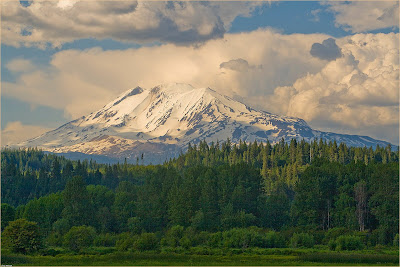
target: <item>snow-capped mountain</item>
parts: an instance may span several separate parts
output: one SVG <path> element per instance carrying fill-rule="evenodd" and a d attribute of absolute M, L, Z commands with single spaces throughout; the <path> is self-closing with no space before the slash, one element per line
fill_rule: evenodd
<path fill-rule="evenodd" d="M 86 154 L 107 156 L 116 159 L 126 159 L 133 161 L 144 153 L 148 162 L 161 162 L 170 157 L 176 156 L 187 148 L 188 142 L 197 143 L 202 140 L 209 142 L 230 138 L 233 143 L 244 141 L 258 141 L 275 143 L 283 138 L 288 141 L 293 138 L 309 141 L 318 138 L 340 142 L 344 142 L 351 146 L 386 146 L 388 142 L 376 140 L 365 136 L 348 135 L 323 132 L 311 129 L 303 119 L 274 115 L 265 111 L 257 110 L 226 96 L 220 94 L 209 88 L 195 88 L 190 85 L 173 83 L 157 86 L 151 89 L 146 89 L 139 87 L 126 91 L 116 99 L 97 111 L 61 126 L 38 137 L 19 144 L 20 147 L 39 147 L 47 151 L 58 153 L 80 152 Z"/>

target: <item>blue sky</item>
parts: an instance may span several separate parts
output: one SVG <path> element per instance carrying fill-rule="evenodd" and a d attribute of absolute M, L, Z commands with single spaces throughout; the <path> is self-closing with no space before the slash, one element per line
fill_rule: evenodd
<path fill-rule="evenodd" d="M 95 47 L 100 47 L 102 55 L 109 51 L 139 51 L 143 47 L 155 48 L 175 44 L 177 51 L 186 47 L 192 49 L 210 44 L 216 41 L 243 33 L 249 34 L 259 31 L 273 32 L 272 36 L 284 40 L 292 38 L 297 34 L 302 34 L 310 40 L 309 50 L 315 42 L 321 47 L 323 39 L 331 37 L 338 40 L 343 40 L 357 34 L 398 33 L 399 28 L 392 9 L 399 11 L 395 2 L 383 5 L 378 2 L 372 2 L 373 8 L 382 9 L 382 15 L 376 18 L 376 22 L 354 18 L 359 14 L 350 15 L 346 11 L 353 9 L 365 13 L 371 11 L 371 6 L 351 2 L 335 4 L 320 3 L 315 1 L 258 3 L 251 6 L 244 3 L 197 3 L 202 9 L 197 8 L 196 16 L 186 16 L 181 11 L 182 6 L 160 5 L 159 10 L 165 10 L 165 14 L 154 13 L 150 16 L 160 16 L 160 23 L 156 26 L 141 25 L 139 30 L 130 30 L 128 26 L 116 28 L 110 14 L 121 12 L 120 9 L 110 10 L 110 8 L 99 5 L 92 9 L 87 3 L 78 9 L 79 4 L 74 4 L 67 0 L 62 0 L 58 5 L 46 6 L 50 10 L 54 9 L 59 16 L 60 24 L 52 22 L 56 26 L 46 27 L 45 18 L 40 14 L 30 13 L 32 25 L 24 23 L 23 12 L 30 8 L 26 3 L 14 10 L 15 14 L 7 14 L 4 7 L 2 11 L 2 22 L 10 23 L 2 27 L 14 27 L 24 33 L 18 36 L 6 31 L 2 30 L 1 59 L 2 88 L 1 107 L 1 129 L 5 129 L 9 123 L 19 122 L 23 125 L 32 125 L 45 128 L 54 128 L 80 115 L 85 115 L 86 109 L 73 108 L 74 104 L 62 101 L 62 94 L 56 101 L 59 105 L 27 97 L 22 89 L 11 89 L 21 87 L 24 81 L 32 79 L 36 71 L 40 71 L 40 75 L 57 79 L 55 73 L 63 73 L 64 63 L 50 63 L 55 59 L 64 59 L 64 53 L 73 50 L 82 52 L 72 54 L 81 57 L 87 54 Z M 367 131 L 371 126 L 367 122 L 363 125 L 349 125 L 335 118 L 326 119 L 310 116 L 309 123 L 322 126 L 326 129 L 364 134 L 394 142 L 396 135 L 380 134 L 378 130 L 383 125 L 373 124 L 375 130 Z M 320 61 L 311 64 L 302 71 L 302 66 L 291 66 L 288 61 L 286 69 L 283 67 L 276 80 L 270 82 L 276 87 L 290 85 L 308 73 L 316 73 L 329 63 L 321 57 Z M 79 27 L 80 12 L 99 12 L 93 15 L 110 17 L 110 24 L 104 23 L 104 32 L 94 32 L 89 23 L 83 25 L 88 28 L 78 33 L 72 25 L 69 29 L 63 25 L 64 21 L 76 16 L 74 23 Z M 244 98 L 248 97 L 249 101 L 262 94 L 262 87 L 247 94 L 236 90 L 237 94 Z M 118 88 L 111 92 L 103 92 L 105 104 L 115 92 L 122 92 L 128 88 Z M 384 126 L 389 132 L 398 126 L 391 117 Z M 275 109 L 283 115 L 305 115 L 301 112 Z M 123 8 L 138 11 L 138 7 L 125 1 Z M 43 39 L 29 32 L 39 30 L 44 35 Z M 274 92 L 272 87 L 264 96 L 273 96 Z M 146 12 L 152 12 L 151 3 L 147 3 Z M 296 64 L 303 62 L 299 59 L 290 59 Z M 285 80 L 285 73 L 294 76 Z M 149 24 L 159 18 L 149 18 Z M 240 79 L 239 74 L 235 73 L 232 77 Z M 80 87 L 87 82 L 84 77 Z M 145 23 L 145 18 L 136 23 Z M 45 83 L 43 86 L 58 86 Z M 39 80 L 35 86 L 42 86 Z M 98 102 L 102 99 L 99 93 Z M 167 35 L 165 29 L 171 31 Z M 185 5 L 184 10 L 190 10 Z M 267 63 L 260 62 L 260 66 Z M 382 114 L 389 112 L 382 110 Z M 101 104 L 92 104 L 96 107 Z M 55 100 L 49 97 L 49 101 Z M 263 104 L 253 103 L 259 106 Z"/>
<path fill-rule="evenodd" d="M 340 27 L 335 27 L 333 12 L 328 11 L 326 7 L 322 6 L 317 2 L 307 1 L 309 2 L 272 2 L 270 6 L 264 6 L 256 9 L 253 13 L 252 17 L 238 17 L 234 20 L 231 28 L 228 32 L 238 32 L 255 30 L 264 27 L 271 27 L 281 31 L 286 34 L 301 33 L 307 34 L 314 33 L 324 33 L 336 37 L 340 37 L 349 34 Z M 315 16 L 311 13 L 316 10 L 320 10 Z"/>

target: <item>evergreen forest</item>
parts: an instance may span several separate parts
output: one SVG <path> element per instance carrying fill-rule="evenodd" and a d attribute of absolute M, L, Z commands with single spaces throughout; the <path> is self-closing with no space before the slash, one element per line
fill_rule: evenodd
<path fill-rule="evenodd" d="M 333 254 L 351 251 L 380 250 L 379 260 L 358 262 L 364 264 L 375 263 L 398 264 L 398 252 L 385 255 L 384 250 L 397 251 L 399 239 L 399 152 L 391 147 L 362 148 L 318 140 L 311 142 L 293 140 L 274 144 L 257 142 L 232 144 L 229 139 L 223 142 L 191 144 L 185 153 L 160 165 L 129 164 L 125 161 L 117 164 L 99 164 L 94 161 L 74 161 L 36 149 L 3 149 L 1 153 L 1 202 L 2 264 L 23 264 L 27 257 L 53 257 L 57 255 L 111 255 L 115 253 L 153 253 L 169 255 L 212 255 L 220 253 L 265 253 L 279 249 L 297 257 L 307 257 L 300 249 L 314 249 Z M 330 264 L 339 262 L 344 258 L 339 256 Z M 176 265 L 187 265 L 183 262 L 171 262 Z M 35 266 L 47 263 L 34 261 Z M 319 260 L 304 259 L 305 263 Z"/>

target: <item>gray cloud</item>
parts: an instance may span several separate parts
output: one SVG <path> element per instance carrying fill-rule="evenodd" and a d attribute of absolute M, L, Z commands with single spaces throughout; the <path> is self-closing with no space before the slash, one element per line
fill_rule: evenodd
<path fill-rule="evenodd" d="M 340 27 L 347 31 L 351 31 L 352 33 L 363 32 L 392 27 L 399 28 L 399 6 L 398 1 L 324 1 L 323 4 L 328 6 L 328 11 L 331 11 L 335 17 L 335 26 Z"/>
<path fill-rule="evenodd" d="M 248 61 L 241 58 L 237 58 L 239 59 L 235 59 L 227 61 L 228 62 L 223 62 L 220 64 L 220 68 L 228 69 L 240 72 L 245 72 L 251 69 L 259 68 L 260 70 L 262 67 L 262 65 L 257 66 L 253 65 L 249 65 Z"/>
<path fill-rule="evenodd" d="M 114 39 L 119 41 L 141 43 L 152 42 L 163 42 L 181 45 L 199 44 L 209 40 L 222 38 L 230 27 L 233 20 L 238 16 L 250 16 L 255 7 L 266 3 L 259 2 L 255 3 L 247 2 L 179 2 L 173 1 L 169 2 L 153 1 L 84 1 L 80 0 L 44 1 L 33 1 L 28 5 L 23 5 L 17 0 L 1 2 L 2 36 L 3 43 L 17 47 L 22 45 L 44 47 L 48 44 L 58 47 L 65 43 L 84 38 L 109 39 Z"/>
<path fill-rule="evenodd" d="M 394 6 L 389 7 L 383 10 L 383 14 L 379 17 L 376 20 L 383 21 L 389 24 L 394 21 L 398 21 L 399 4 L 397 1 Z"/>
<path fill-rule="evenodd" d="M 313 56 L 324 60 L 328 60 L 329 61 L 334 60 L 342 56 L 341 50 L 337 45 L 334 39 L 332 38 L 328 38 L 322 42 L 322 44 L 318 43 L 314 43 L 311 48 L 310 53 Z"/>

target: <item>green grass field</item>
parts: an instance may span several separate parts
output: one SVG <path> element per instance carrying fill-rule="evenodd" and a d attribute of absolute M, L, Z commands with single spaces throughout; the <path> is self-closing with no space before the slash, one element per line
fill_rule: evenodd
<path fill-rule="evenodd" d="M 148 265 L 159 266 L 163 265 L 200 266 L 236 265 L 239 266 L 269 266 L 278 265 L 282 266 L 295 265 L 380 265 L 394 266 L 399 264 L 399 256 L 397 251 L 391 250 L 376 252 L 378 251 L 360 251 L 343 253 L 312 249 L 263 249 L 240 251 L 235 250 L 223 251 L 207 251 L 212 255 L 205 255 L 193 254 L 194 252 L 187 251 L 183 253 L 178 253 L 162 251 L 145 252 L 141 253 L 133 252 L 104 252 L 101 248 L 96 251 L 89 251 L 84 254 L 74 254 L 63 252 L 57 255 L 53 256 L 34 255 L 30 256 L 10 254 L 4 250 L 2 254 L 2 265 L 8 264 L 13 265 L 74 266 L 93 266 L 97 265 L 110 266 L 144 266 Z"/>

